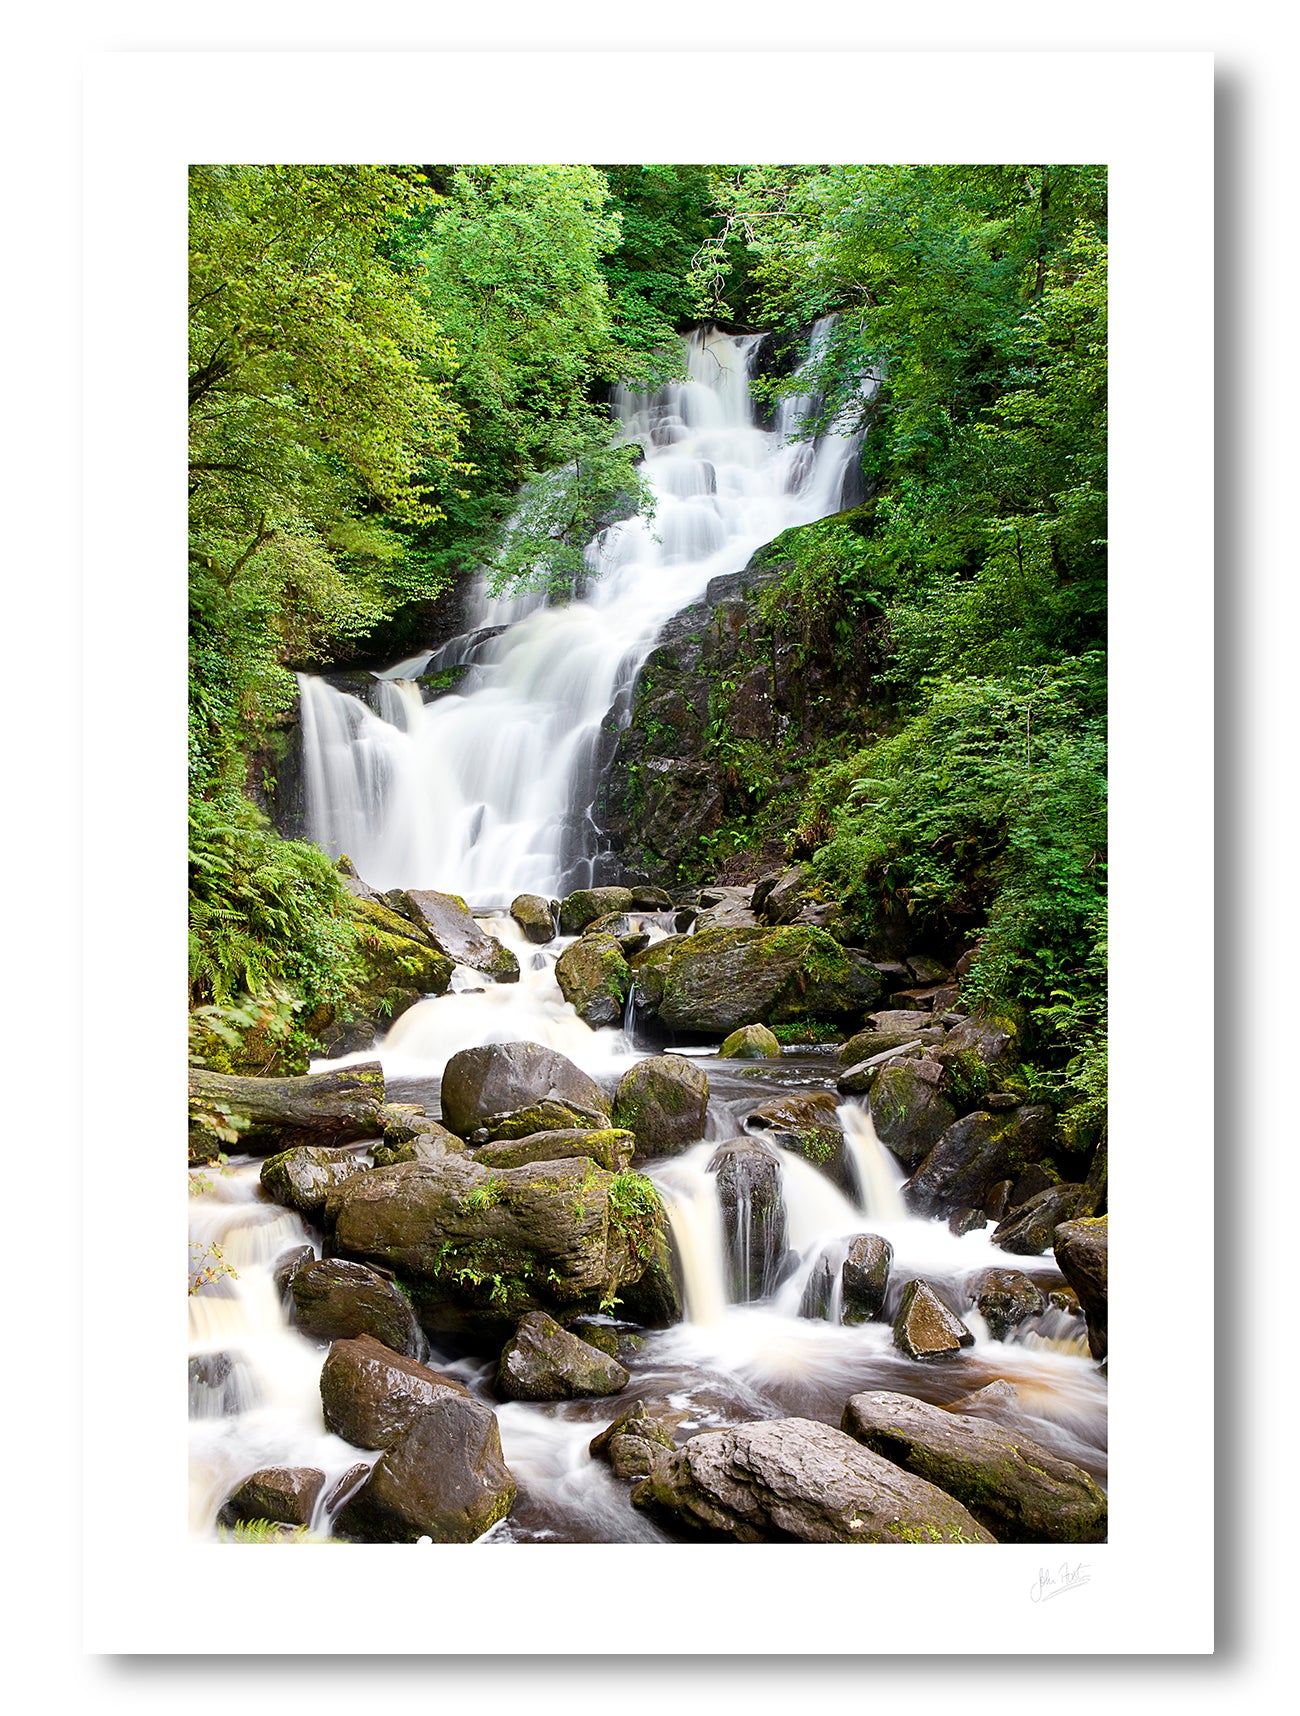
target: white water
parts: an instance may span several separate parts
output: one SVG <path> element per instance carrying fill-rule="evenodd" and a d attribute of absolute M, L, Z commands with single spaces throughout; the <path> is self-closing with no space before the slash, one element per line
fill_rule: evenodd
<path fill-rule="evenodd" d="M 507 629 L 484 645 L 408 658 L 380 678 L 378 712 L 317 678 L 299 677 L 309 837 L 334 855 L 346 852 L 372 887 L 430 887 L 459 892 L 477 908 L 506 905 L 520 891 L 552 895 L 590 881 L 594 755 L 603 721 L 633 680 L 666 620 L 703 595 L 711 578 L 742 569 L 758 548 L 788 527 L 834 511 L 858 440 L 830 432 L 814 443 L 789 443 L 815 402 L 810 398 L 785 402 L 772 432 L 755 426 L 747 369 L 760 338 L 699 330 L 687 342 L 688 380 L 645 397 L 619 388 L 614 405 L 621 435 L 646 449 L 643 474 L 654 496 L 654 519 L 632 518 L 603 531 L 586 553 L 592 579 L 585 599 L 552 606 L 535 594 L 512 601 L 479 596 L 474 628 L 504 624 Z M 401 675 L 447 664 L 447 652 L 475 662 L 459 690 L 425 705 Z"/>

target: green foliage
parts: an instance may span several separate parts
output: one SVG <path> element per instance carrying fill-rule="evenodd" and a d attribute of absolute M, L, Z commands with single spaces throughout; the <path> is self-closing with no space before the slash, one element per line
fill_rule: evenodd
<path fill-rule="evenodd" d="M 219 1245 L 215 1241 L 204 1245 L 191 1240 L 189 1247 L 188 1280 L 188 1295 L 193 1296 L 204 1288 L 225 1278 L 238 1279 L 237 1271 L 226 1261 Z"/>
<path fill-rule="evenodd" d="M 644 1175 L 630 1169 L 613 1175 L 607 1190 L 607 1205 L 610 1221 L 627 1236 L 638 1259 L 648 1262 L 653 1254 L 655 1241 L 662 1230 L 664 1216 L 663 1207 L 654 1184 Z"/>

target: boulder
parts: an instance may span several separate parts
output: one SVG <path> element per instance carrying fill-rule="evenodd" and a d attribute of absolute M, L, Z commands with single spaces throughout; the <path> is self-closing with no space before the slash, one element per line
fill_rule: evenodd
<path fill-rule="evenodd" d="M 325 1473 L 315 1468 L 268 1467 L 256 1471 L 242 1481 L 222 1505 L 217 1517 L 219 1524 L 228 1526 L 255 1520 L 266 1520 L 291 1526 L 305 1527 L 310 1525 L 316 1503 L 325 1485 Z"/>
<path fill-rule="evenodd" d="M 534 944 L 543 945 L 553 940 L 557 932 L 550 902 L 540 896 L 531 894 L 521 894 L 514 899 L 509 909 L 511 915 L 519 925 L 527 939 Z"/>
<path fill-rule="evenodd" d="M 402 1161 L 429 1160 L 449 1154 L 465 1154 L 467 1147 L 463 1140 L 413 1105 L 400 1105 L 406 1111 L 385 1122 L 383 1140 L 372 1147 L 371 1153 L 375 1166 L 390 1166 Z M 392 1113 L 399 1105 L 388 1105 L 380 1114 Z"/>
<path fill-rule="evenodd" d="M 1046 1309 L 1047 1301 L 1043 1292 L 1031 1278 L 1020 1271 L 994 1268 L 984 1271 L 973 1284 L 975 1303 L 994 1339 L 1003 1340 L 1009 1331 L 1029 1316 L 1038 1315 Z"/>
<path fill-rule="evenodd" d="M 857 1016 L 878 997 L 880 977 L 864 956 L 843 948 L 822 930 L 803 926 L 778 928 L 745 927 L 706 929 L 673 943 L 670 954 L 638 965 L 638 988 L 651 1010 L 671 1029 L 724 1037 L 746 1023 L 795 1023 L 813 1019 L 840 1020 Z"/>
<path fill-rule="evenodd" d="M 496 1376 L 496 1390 L 503 1398 L 517 1400 L 560 1400 L 620 1393 L 630 1379 L 628 1372 L 618 1361 L 567 1330 L 544 1313 L 533 1312 L 523 1318 L 502 1352 Z"/>
<path fill-rule="evenodd" d="M 742 1542 L 795 1541 L 830 1543 L 987 1543 L 995 1541 L 967 1510 L 940 1489 L 871 1452 L 842 1431 L 809 1419 L 763 1420 L 696 1435 L 672 1452 L 648 1443 L 653 1470 L 631 1493 L 635 1505 L 666 1514 L 685 1531 Z"/>
<path fill-rule="evenodd" d="M 483 930 L 473 917 L 463 898 L 430 890 L 395 890 L 384 896 L 396 912 L 422 929 L 434 946 L 449 959 L 501 982 L 517 981 L 519 976 L 518 960 L 513 952 Z"/>
<path fill-rule="evenodd" d="M 972 1053 L 989 1069 L 1001 1069 L 1014 1062 L 1018 1039 L 1016 1028 L 1010 1020 L 970 1017 L 962 1020 L 949 1031 L 936 1057 L 945 1062 Z"/>
<path fill-rule="evenodd" d="M 492 1168 L 514 1168 L 533 1162 L 587 1158 L 613 1174 L 629 1167 L 637 1140 L 631 1131 L 613 1128 L 586 1129 L 572 1128 L 546 1131 L 521 1138 L 487 1143 L 476 1150 L 473 1159 L 477 1165 Z"/>
<path fill-rule="evenodd" d="M 955 1210 L 949 1214 L 947 1224 L 949 1231 L 959 1237 L 967 1233 L 982 1229 L 987 1225 L 988 1218 L 982 1209 L 970 1207 Z"/>
<path fill-rule="evenodd" d="M 322 1259 L 303 1264 L 294 1272 L 288 1285 L 294 1323 L 304 1335 L 329 1340 L 368 1335 L 399 1354 L 422 1361 L 428 1354 L 427 1343 L 410 1302 L 391 1277 L 369 1266 L 341 1259 Z"/>
<path fill-rule="evenodd" d="M 893 1325 L 894 1344 L 915 1360 L 932 1360 L 951 1356 L 963 1347 L 974 1345 L 974 1335 L 960 1319 L 941 1302 L 931 1288 L 924 1281 L 912 1280 L 907 1283 Z"/>
<path fill-rule="evenodd" d="M 674 1431 L 688 1415 L 683 1411 L 674 1411 L 664 1403 L 652 1414 L 645 1403 L 638 1401 L 632 1408 L 598 1434 L 588 1446 L 591 1457 L 607 1460 L 617 1478 L 641 1479 L 649 1475 L 652 1465 L 652 1447 L 672 1450 L 675 1446 Z"/>
<path fill-rule="evenodd" d="M 946 1033 L 941 1026 L 932 1024 L 909 1031 L 878 1031 L 874 1029 L 863 1030 L 850 1037 L 840 1052 L 840 1063 L 846 1070 L 864 1063 L 869 1064 L 880 1063 L 892 1052 L 915 1046 L 924 1050 L 942 1041 Z"/>
<path fill-rule="evenodd" d="M 782 1049 L 779 1041 L 768 1027 L 758 1024 L 749 1024 L 731 1033 L 722 1043 L 718 1052 L 721 1059 L 741 1058 L 762 1059 L 773 1059 L 781 1057 Z"/>
<path fill-rule="evenodd" d="M 624 887 L 612 886 L 578 890 L 568 896 L 560 905 L 559 914 L 560 933 L 565 936 L 580 934 L 588 925 L 607 913 L 625 913 L 633 906 L 633 891 Z"/>
<path fill-rule="evenodd" d="M 834 1094 L 823 1090 L 791 1091 L 758 1106 L 747 1116 L 745 1124 L 750 1131 L 758 1130 L 780 1148 L 800 1156 L 832 1180 L 851 1198 L 856 1194 L 856 1178 L 846 1157 L 843 1133 L 838 1118 L 838 1100 Z"/>
<path fill-rule="evenodd" d="M 565 950 L 556 962 L 555 975 L 565 999 L 592 1029 L 616 1027 L 621 1023 L 631 981 L 631 973 L 619 941 L 610 934 L 586 934 Z"/>
<path fill-rule="evenodd" d="M 392 1447 L 426 1409 L 451 1396 L 478 1406 L 464 1385 L 405 1355 L 399 1355 L 370 1335 L 337 1339 L 332 1345 L 321 1370 L 320 1387 L 325 1427 L 357 1447 L 373 1449 Z"/>
<path fill-rule="evenodd" d="M 513 1168 L 485 1168 L 469 1158 L 448 1156 L 435 1161 L 413 1162 L 375 1171 L 341 1187 L 325 1206 L 328 1245 L 334 1255 L 383 1264 L 401 1275 L 425 1328 L 496 1335 L 509 1331 L 530 1310 L 544 1310 L 563 1319 L 603 1309 L 651 1268 L 666 1220 L 653 1184 L 634 1172 L 611 1174 L 578 1157 L 536 1162 Z"/>
<path fill-rule="evenodd" d="M 260 1183 L 267 1195 L 276 1202 L 315 1219 L 323 1210 L 329 1192 L 352 1178 L 369 1170 L 369 1166 L 363 1158 L 348 1150 L 308 1146 L 297 1146 L 266 1158 L 260 1172 Z"/>
<path fill-rule="evenodd" d="M 881 1067 L 871 1085 L 870 1100 L 871 1116 L 878 1138 L 904 1166 L 913 1170 L 925 1159 L 957 1117 L 953 1106 L 941 1095 L 938 1087 L 943 1069 L 933 1060 L 895 1060 Z"/>
<path fill-rule="evenodd" d="M 447 1063 L 441 1086 L 441 1106 L 444 1125 L 465 1139 L 482 1130 L 485 1137 L 522 1137 L 539 1131 L 569 1127 L 606 1127 L 609 1123 L 609 1104 L 592 1079 L 561 1053 L 531 1042 L 513 1042 L 459 1050 Z M 526 1125 L 531 1116 L 538 1123 Z"/>
<path fill-rule="evenodd" d="M 310 1243 L 288 1248 L 277 1257 L 272 1268 L 272 1278 L 278 1291 L 282 1297 L 287 1293 L 294 1274 L 302 1265 L 315 1260 L 316 1253 Z"/>
<path fill-rule="evenodd" d="M 945 984 L 950 981 L 952 974 L 944 964 L 931 956 L 918 954 L 908 956 L 905 961 L 908 970 L 917 984 L 925 986 L 933 986 Z"/>
<path fill-rule="evenodd" d="M 841 1271 L 842 1293 L 842 1321 L 846 1324 L 859 1324 L 876 1318 L 883 1309 L 893 1257 L 892 1245 L 879 1235 L 864 1234 L 855 1236 L 849 1241 L 847 1253 Z"/>
<path fill-rule="evenodd" d="M 664 889 L 646 884 L 637 884 L 630 888 L 631 900 L 629 909 L 647 911 L 669 911 L 673 909 L 673 902 L 669 893 Z"/>
<path fill-rule="evenodd" d="M 644 1158 L 677 1154 L 704 1136 L 709 1090 L 708 1077 L 698 1063 L 681 1055 L 665 1054 L 642 1059 L 625 1074 L 618 1085 L 613 1107 L 614 1123 L 635 1133 L 637 1155 Z"/>
<path fill-rule="evenodd" d="M 765 1298 L 778 1285 L 787 1245 L 787 1228 L 779 1161 L 770 1149 L 752 1138 L 738 1138 L 720 1146 L 709 1162 L 707 1171 L 716 1174 L 728 1257 L 732 1301 L 747 1302 Z"/>
<path fill-rule="evenodd" d="M 955 1498 L 1000 1542 L 1098 1543 L 1107 1540 L 1107 1496 L 1084 1470 L 1057 1457 L 1027 1437 L 981 1418 L 949 1411 L 905 1395 L 872 1390 L 849 1398 L 842 1421 L 844 1431 L 879 1455 Z"/>
<path fill-rule="evenodd" d="M 859 1033 L 862 1038 L 870 1037 L 873 1032 L 878 1036 L 912 1037 L 923 1031 L 940 1029 L 929 1011 L 913 1009 L 891 1009 L 875 1011 L 868 1015 L 869 1030 Z M 852 1044 L 846 1044 L 844 1054 L 848 1056 Z"/>
<path fill-rule="evenodd" d="M 1039 1255 L 1051 1248 L 1057 1226 L 1071 1220 L 1091 1214 L 1092 1204 L 1091 1196 L 1082 1185 L 1061 1184 L 1049 1186 L 1007 1214 L 994 1230 L 993 1242 L 1003 1250 L 1020 1255 Z"/>
<path fill-rule="evenodd" d="M 227 1126 L 238 1132 L 238 1150 L 262 1157 L 300 1144 L 334 1146 L 376 1134 L 376 1115 L 384 1100 L 383 1068 L 375 1061 L 342 1069 L 284 1080 L 226 1075 L 191 1066 L 188 1072 L 191 1129 L 214 1138 L 213 1124 Z"/>
<path fill-rule="evenodd" d="M 904 1187 L 905 1198 L 916 1213 L 926 1217 L 945 1216 L 957 1209 L 983 1206 L 996 1183 L 1016 1176 L 1046 1153 L 1052 1138 L 1052 1110 L 1045 1105 L 1032 1105 L 1001 1113 L 975 1112 L 962 1117 L 946 1130 Z"/>
<path fill-rule="evenodd" d="M 835 1287 L 842 1263 L 841 1253 L 842 1247 L 833 1243 L 825 1248 L 815 1262 L 806 1282 L 799 1309 L 800 1317 L 812 1320 L 827 1320 L 831 1318 L 834 1305 Z"/>
<path fill-rule="evenodd" d="M 1059 1225 L 1054 1234 L 1053 1249 L 1057 1264 L 1069 1285 L 1076 1293 L 1086 1319 L 1090 1352 L 1094 1358 L 1104 1360 L 1107 1356 L 1108 1293 L 1107 1278 L 1108 1217 L 1072 1219 Z"/>
<path fill-rule="evenodd" d="M 764 921 L 773 925 L 793 924 L 810 903 L 818 903 L 818 890 L 803 865 L 794 865 L 779 875 L 760 897 L 761 884 L 755 889 L 750 901 L 750 908 Z"/>

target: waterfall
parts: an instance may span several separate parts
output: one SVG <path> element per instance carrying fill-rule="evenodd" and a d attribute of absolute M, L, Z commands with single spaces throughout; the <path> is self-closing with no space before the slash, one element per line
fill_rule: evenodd
<path fill-rule="evenodd" d="M 591 881 L 597 836 L 592 814 L 607 717 L 626 695 L 666 620 L 703 596 L 713 577 L 742 570 L 759 547 L 792 525 L 809 522 L 837 508 L 858 441 L 845 424 L 811 442 L 794 442 L 817 403 L 811 394 L 787 400 L 772 431 L 756 426 L 748 376 L 760 335 L 732 336 L 704 326 L 686 340 L 686 379 L 645 395 L 617 388 L 614 405 L 618 436 L 645 449 L 642 471 L 654 502 L 653 515 L 628 518 L 602 531 L 585 553 L 591 576 L 586 597 L 555 606 L 539 593 L 491 598 L 481 578 L 471 594 L 468 630 L 441 650 L 409 657 L 380 676 L 375 710 L 317 678 L 299 676 L 309 838 L 336 857 L 345 851 L 371 886 L 450 888 L 481 908 L 506 905 L 519 892 L 555 895 Z M 424 704 L 411 678 L 444 666 L 469 665 L 457 690 Z M 824 344 L 829 318 L 814 329 L 809 363 Z"/>
<path fill-rule="evenodd" d="M 906 1175 L 879 1140 L 868 1108 L 855 1102 L 847 1102 L 839 1107 L 837 1115 L 845 1140 L 845 1148 L 858 1182 L 862 1208 L 866 1215 L 878 1221 L 896 1222 L 906 1220 L 908 1213 L 900 1191 Z"/>

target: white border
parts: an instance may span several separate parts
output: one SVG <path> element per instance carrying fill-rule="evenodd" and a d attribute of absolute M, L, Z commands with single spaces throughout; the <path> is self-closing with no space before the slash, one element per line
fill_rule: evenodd
<path fill-rule="evenodd" d="M 88 1258 L 85 1315 L 84 1637 L 88 1650 L 137 1653 L 270 1652 L 539 1652 L 1198 1653 L 1210 1649 L 1209 1415 L 1179 1414 L 1177 1437 L 1159 1434 L 1184 1358 L 1152 1337 L 1151 1298 L 1180 1262 L 1147 1236 L 1177 1234 L 1210 1181 L 1209 1093 L 1185 1065 L 1155 1093 L 1144 1071 L 1143 981 L 1156 969 L 1166 997 L 1208 992 L 1210 972 L 1182 917 L 1210 899 L 1209 842 L 1189 825 L 1207 816 L 1211 585 L 1211 60 L 1208 54 L 465 54 L 122 55 L 93 58 L 86 79 L 85 557 L 87 914 L 86 1233 L 123 1236 L 106 1272 Z M 182 1302 L 177 1299 L 183 1082 L 184 498 L 182 400 L 185 165 L 192 160 L 662 160 L 1089 160 L 1110 164 L 1112 221 L 1113 809 L 1114 1346 L 1143 1364 L 1117 1362 L 1112 1405 L 1112 1542 L 1070 1556 L 1090 1563 L 1090 1585 L 1045 1607 L 1029 1603 L 1042 1549 L 896 1551 L 833 1566 L 848 1549 L 545 1546 L 493 1551 L 299 1548 L 291 1561 L 186 1541 Z M 134 1050 L 127 1079 L 101 999 L 126 979 L 140 995 L 178 997 L 173 1018 L 125 1021 Z M 124 803 L 121 728 L 101 720 L 129 672 L 150 689 L 130 741 L 131 783 Z M 132 941 L 126 973 L 116 903 L 146 902 L 166 926 L 154 944 Z M 1143 867 L 1169 829 L 1180 829 L 1180 876 L 1152 883 Z M 1146 1140 L 1158 1117 L 1161 1138 L 1179 1138 L 1180 1179 Z M 658 1617 L 671 1591 L 672 1626 L 638 1625 L 634 1646 L 616 1616 Z M 152 1072 L 148 1107 L 130 1095 L 143 1059 Z M 125 1377 L 122 1306 L 132 1307 Z M 676 91 L 672 113 L 648 91 Z M 378 1624 L 336 1625 L 343 1613 Z"/>

